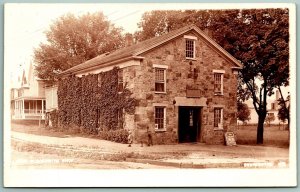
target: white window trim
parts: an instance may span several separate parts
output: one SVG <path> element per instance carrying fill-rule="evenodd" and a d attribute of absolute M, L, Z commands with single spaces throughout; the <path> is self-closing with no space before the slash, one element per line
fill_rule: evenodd
<path fill-rule="evenodd" d="M 194 41 L 193 46 L 193 54 L 194 52 L 193 57 L 185 57 L 186 59 L 191 60 L 196 60 L 196 43 L 197 37 L 193 36 L 189 36 L 185 35 L 184 38 L 190 40 Z"/>
<path fill-rule="evenodd" d="M 165 69 L 168 69 L 168 66 L 166 65 L 153 64 L 153 68 L 156 69 L 163 69 L 164 71 L 164 90 L 163 92 L 155 91 L 156 94 L 166 94 L 166 87 L 167 89 L 166 84 L 167 84 L 166 73 L 167 70 Z M 155 73 L 154 75 L 156 75 Z"/>
<path fill-rule="evenodd" d="M 184 35 L 185 40 L 186 39 L 197 40 L 197 37 L 195 36 L 188 35 Z"/>
<path fill-rule="evenodd" d="M 223 90 L 224 86 L 224 79 L 223 81 L 224 78 L 225 70 L 213 70 L 213 74 L 214 74 L 216 73 L 221 74 L 221 94 L 215 93 L 214 91 L 214 95 L 224 95 L 224 91 L 223 93 L 224 89 Z"/>
<path fill-rule="evenodd" d="M 155 108 L 158 107 L 163 107 L 164 111 L 163 127 L 164 127 L 163 129 L 159 129 L 155 127 L 153 127 L 155 128 L 155 132 L 165 132 L 166 130 L 166 122 L 167 114 L 166 116 L 167 111 L 166 108 L 167 110 L 167 105 L 165 104 L 157 104 L 152 106 L 154 106 L 154 120 L 155 118 Z M 155 122 L 154 121 L 154 126 L 155 126 Z"/>
<path fill-rule="evenodd" d="M 213 73 L 223 73 L 224 75 L 225 71 L 226 70 L 213 70 Z"/>
<path fill-rule="evenodd" d="M 217 109 L 221 109 L 221 116 L 220 123 L 220 127 L 214 127 L 214 130 L 223 130 L 224 126 L 223 125 L 223 109 L 224 111 L 223 107 L 215 107 L 214 106 L 214 110 L 217 108 Z"/>
<path fill-rule="evenodd" d="M 168 65 L 154 64 L 153 63 L 153 68 L 157 68 L 168 69 L 169 66 Z"/>
<path fill-rule="evenodd" d="M 167 107 L 168 105 L 169 104 L 161 103 L 153 103 L 152 106 L 157 107 Z"/>

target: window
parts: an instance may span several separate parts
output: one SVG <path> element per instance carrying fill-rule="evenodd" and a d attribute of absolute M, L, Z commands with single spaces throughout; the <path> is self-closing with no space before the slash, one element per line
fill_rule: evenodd
<path fill-rule="evenodd" d="M 166 92 L 166 69 L 162 68 L 155 68 L 155 92 L 162 92 L 162 93 Z"/>
<path fill-rule="evenodd" d="M 118 74 L 118 92 L 122 92 L 124 87 L 123 82 L 123 70 L 121 69 L 119 69 Z"/>
<path fill-rule="evenodd" d="M 195 59 L 195 49 L 196 45 L 195 43 L 197 39 L 197 37 L 196 36 L 188 35 L 184 35 L 186 46 L 186 58 L 189 59 Z"/>
<path fill-rule="evenodd" d="M 195 40 L 191 39 L 186 39 L 186 58 L 195 58 Z"/>
<path fill-rule="evenodd" d="M 155 130 L 165 130 L 166 128 L 166 107 L 162 106 L 156 106 L 155 109 Z"/>
<path fill-rule="evenodd" d="M 223 95 L 223 78 L 225 71 L 223 70 L 213 70 L 214 76 L 214 91 L 215 95 Z"/>
<path fill-rule="evenodd" d="M 217 128 L 222 129 L 223 127 L 222 122 L 223 124 L 223 109 L 221 108 L 215 108 L 214 111 L 214 127 Z"/>
<path fill-rule="evenodd" d="M 223 95 L 223 76 L 225 72 L 225 70 L 213 70 L 214 78 L 214 94 L 217 95 Z"/>
<path fill-rule="evenodd" d="M 268 113 L 268 116 L 272 118 L 275 117 L 274 113 Z"/>
<path fill-rule="evenodd" d="M 22 89 L 18 89 L 18 97 L 24 96 L 24 89 L 20 88 Z"/>
<path fill-rule="evenodd" d="M 223 93 L 223 73 L 214 73 L 214 93 L 217 95 L 222 95 Z"/>

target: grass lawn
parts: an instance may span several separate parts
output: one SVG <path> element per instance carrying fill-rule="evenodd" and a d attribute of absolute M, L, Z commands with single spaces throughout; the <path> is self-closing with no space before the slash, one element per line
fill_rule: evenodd
<path fill-rule="evenodd" d="M 279 125 L 270 125 L 272 126 L 265 125 L 264 130 L 264 145 L 270 145 L 282 147 L 288 147 L 289 145 L 289 131 L 287 130 L 283 130 L 283 128 L 279 129 Z M 258 125 L 239 125 L 237 131 L 237 144 L 241 144 L 254 145 L 256 144 L 257 126 Z"/>

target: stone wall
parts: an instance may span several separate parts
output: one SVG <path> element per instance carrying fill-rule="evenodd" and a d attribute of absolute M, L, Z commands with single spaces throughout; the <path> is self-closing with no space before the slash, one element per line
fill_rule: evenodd
<path fill-rule="evenodd" d="M 172 143 L 177 142 L 178 134 L 178 105 L 174 104 L 177 98 L 186 98 L 186 89 L 200 89 L 203 95 L 199 99 L 206 101 L 199 104 L 201 107 L 202 122 L 201 129 L 201 141 L 211 144 L 224 144 L 224 131 L 229 130 L 234 131 L 236 126 L 236 92 L 237 80 L 231 69 L 234 65 L 229 62 L 212 47 L 207 44 L 197 33 L 188 33 L 187 35 L 195 36 L 198 38 L 196 42 L 196 58 L 188 61 L 185 57 L 185 40 L 183 35 L 173 40 L 143 54 L 140 56 L 145 57 L 140 66 L 133 66 L 124 69 L 124 81 L 128 83 L 128 87 L 133 91 L 134 98 L 138 99 L 135 115 L 126 118 L 131 120 L 126 123 L 127 127 L 135 130 L 135 141 L 139 142 L 144 139 L 147 127 L 148 126 L 153 136 L 154 144 Z M 162 132 L 156 132 L 154 128 L 154 103 L 162 104 L 166 106 L 167 115 L 166 124 L 166 131 Z M 168 66 L 166 74 L 167 82 L 166 89 L 166 93 L 155 93 L 155 71 L 153 67 L 154 64 L 164 65 Z M 223 95 L 214 95 L 214 79 L 213 70 L 225 70 L 223 81 Z M 213 126 L 214 112 L 214 107 L 223 107 L 223 130 L 215 130 Z M 196 99 L 186 101 L 193 101 Z"/>

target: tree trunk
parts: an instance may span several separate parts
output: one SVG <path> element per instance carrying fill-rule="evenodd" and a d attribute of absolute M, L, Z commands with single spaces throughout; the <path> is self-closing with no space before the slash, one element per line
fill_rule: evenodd
<path fill-rule="evenodd" d="M 264 130 L 264 126 L 265 116 L 260 115 L 259 117 L 257 129 L 257 144 L 263 144 L 263 138 Z"/>

